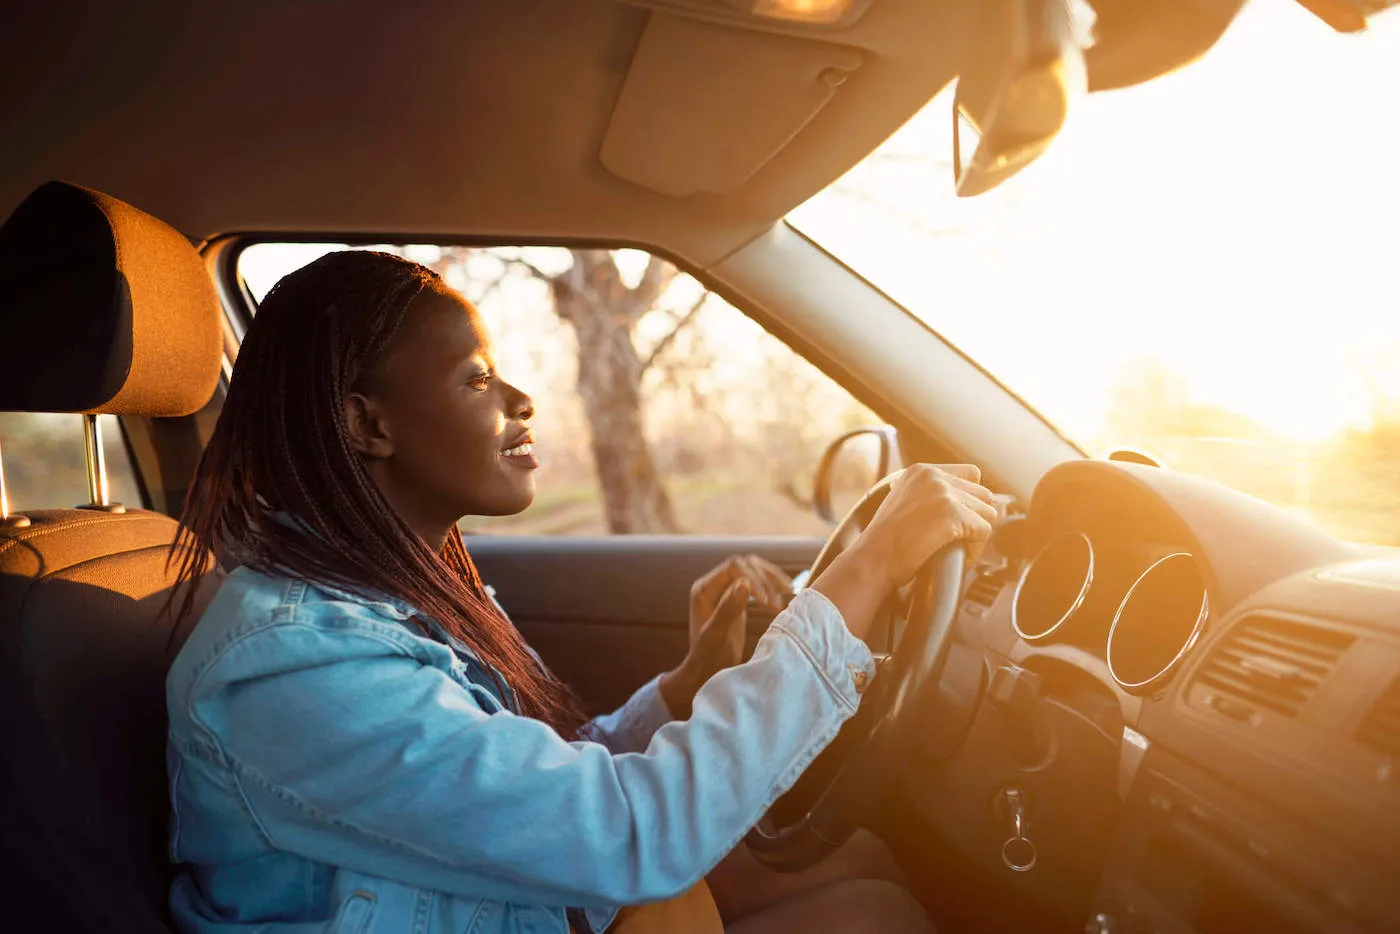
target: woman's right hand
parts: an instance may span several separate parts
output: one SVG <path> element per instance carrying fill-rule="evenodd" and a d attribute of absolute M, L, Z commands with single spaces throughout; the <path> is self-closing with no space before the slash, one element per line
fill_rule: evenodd
<path fill-rule="evenodd" d="M 871 520 L 852 545 L 839 555 L 810 585 L 836 604 L 852 633 L 863 638 L 879 606 L 890 590 L 909 581 L 931 556 L 953 541 L 966 541 L 973 560 L 991 534 L 999 514 L 990 491 L 980 485 L 980 470 L 975 465 L 915 465 L 892 475 L 890 491 Z"/>

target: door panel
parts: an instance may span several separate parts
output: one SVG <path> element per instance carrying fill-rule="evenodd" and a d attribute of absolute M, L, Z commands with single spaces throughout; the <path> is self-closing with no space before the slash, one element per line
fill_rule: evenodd
<path fill-rule="evenodd" d="M 824 542 L 820 539 L 784 537 L 715 538 L 680 536 L 619 536 L 588 538 L 467 536 L 467 546 L 487 582 L 528 641 L 558 676 L 572 685 L 593 713 L 613 709 L 650 678 L 682 661 L 688 645 L 688 596 L 693 581 L 732 554 L 753 553 L 763 556 L 792 575 L 810 566 Z M 749 649 L 772 618 L 768 613 L 749 613 Z"/>

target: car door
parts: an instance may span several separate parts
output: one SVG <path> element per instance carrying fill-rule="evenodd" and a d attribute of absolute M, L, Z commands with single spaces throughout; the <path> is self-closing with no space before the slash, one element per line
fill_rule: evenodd
<path fill-rule="evenodd" d="M 755 554 L 766 558 L 792 576 L 810 567 L 824 541 L 820 538 L 789 536 L 669 536 L 524 537 L 473 536 L 467 544 L 483 575 L 526 638 L 555 674 L 569 683 L 593 712 L 613 709 L 650 678 L 682 661 L 688 645 L 688 598 L 692 582 L 732 554 Z M 748 620 L 748 650 L 773 618 L 768 612 L 751 607 Z"/>

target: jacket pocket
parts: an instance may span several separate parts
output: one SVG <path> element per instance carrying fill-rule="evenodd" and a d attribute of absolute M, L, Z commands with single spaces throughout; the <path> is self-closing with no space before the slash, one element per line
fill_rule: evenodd
<path fill-rule="evenodd" d="M 376 903 L 376 896 L 363 890 L 356 890 L 343 902 L 328 929 L 328 934 L 361 934 L 368 930 Z"/>

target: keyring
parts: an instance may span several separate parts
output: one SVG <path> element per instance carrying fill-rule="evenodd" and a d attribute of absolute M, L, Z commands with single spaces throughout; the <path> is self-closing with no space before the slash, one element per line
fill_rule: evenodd
<path fill-rule="evenodd" d="M 1013 835 L 1005 841 L 1001 849 L 1001 857 L 1007 868 L 1017 872 L 1027 872 L 1035 866 L 1038 856 L 1035 846 L 1025 835 L 1024 829 L 1025 813 L 1025 799 L 1023 791 L 1016 788 L 1006 788 L 1003 793 L 1006 805 L 1012 820 Z"/>
<path fill-rule="evenodd" d="M 1017 872 L 1029 872 L 1036 864 L 1038 855 L 1034 844 L 1027 838 L 1020 834 L 1018 825 L 1018 834 L 1006 840 L 1001 849 L 1001 857 L 1007 868 Z"/>

